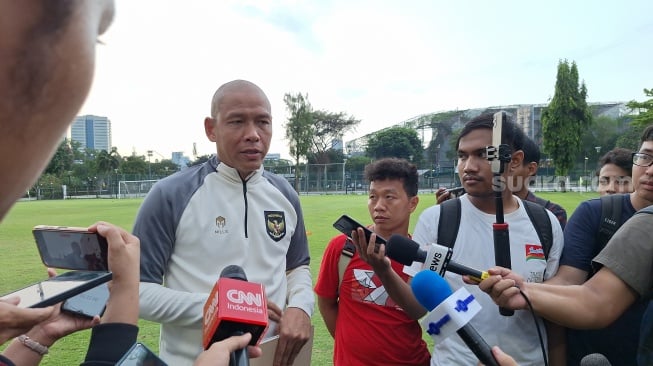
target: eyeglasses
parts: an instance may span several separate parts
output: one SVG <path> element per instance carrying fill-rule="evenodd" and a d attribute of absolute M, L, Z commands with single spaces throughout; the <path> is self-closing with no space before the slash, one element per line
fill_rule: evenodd
<path fill-rule="evenodd" d="M 645 167 L 650 167 L 653 163 L 653 155 L 648 154 L 644 153 L 633 153 L 632 156 L 632 160 L 633 164 L 638 166 Z"/>

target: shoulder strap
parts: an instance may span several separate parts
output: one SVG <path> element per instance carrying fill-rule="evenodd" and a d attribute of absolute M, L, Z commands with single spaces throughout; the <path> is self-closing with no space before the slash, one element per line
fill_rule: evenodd
<path fill-rule="evenodd" d="M 524 200 L 522 200 L 525 209 L 533 225 L 542 244 L 545 259 L 548 259 L 548 255 L 553 244 L 553 235 L 551 222 L 547 212 L 547 209 L 536 203 Z"/>
<path fill-rule="evenodd" d="M 596 244 L 595 253 L 599 253 L 605 246 L 609 240 L 623 223 L 621 218 L 623 194 L 614 194 L 610 195 L 601 196 L 601 213 L 599 229 L 596 235 Z"/>
<path fill-rule="evenodd" d="M 338 264 L 339 281 L 338 286 L 338 291 L 342 283 L 345 271 L 353 256 L 355 252 L 355 247 L 351 239 L 347 238 L 345 241 Z"/>
<path fill-rule="evenodd" d="M 454 247 L 457 236 L 461 218 L 461 203 L 459 198 L 455 198 L 440 203 L 440 212 L 438 226 L 438 231 L 437 244 L 452 248 Z"/>

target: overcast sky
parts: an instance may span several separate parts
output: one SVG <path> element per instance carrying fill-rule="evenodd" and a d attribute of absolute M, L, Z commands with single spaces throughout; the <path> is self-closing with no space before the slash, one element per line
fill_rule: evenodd
<path fill-rule="evenodd" d="M 215 153 L 215 146 L 208 142 L 203 131 L 203 118 L 209 114 L 212 94 L 220 84 L 235 79 L 247 79 L 261 86 L 271 101 L 275 128 L 270 152 L 289 158 L 283 129 L 287 116 L 282 96 L 289 92 L 307 93 L 314 108 L 348 113 L 362 121 L 356 131 L 345 136 L 346 141 L 428 112 L 502 105 L 546 103 L 553 93 L 558 60 L 563 59 L 577 61 L 580 76 L 587 84 L 590 102 L 644 100 L 643 88 L 653 88 L 653 1 L 522 1 L 464 1 L 320 1 L 116 0 L 116 19 L 98 47 L 95 83 L 80 114 L 104 115 L 112 120 L 113 143 L 122 155 L 156 150 L 155 159 L 170 158 L 170 151 L 182 151 L 192 159 L 192 145 L 196 142 L 198 155 Z"/>

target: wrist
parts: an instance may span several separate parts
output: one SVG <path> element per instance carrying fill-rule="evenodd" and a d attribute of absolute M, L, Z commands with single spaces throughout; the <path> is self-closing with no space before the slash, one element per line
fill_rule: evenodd
<path fill-rule="evenodd" d="M 50 347 L 60 338 L 49 334 L 46 330 L 39 326 L 36 326 L 28 331 L 25 335 L 36 342 L 46 347 Z"/>
<path fill-rule="evenodd" d="M 49 347 L 45 345 L 25 334 L 24 334 L 17 337 L 18 342 L 32 351 L 36 353 L 41 356 L 43 356 L 49 352 Z"/>

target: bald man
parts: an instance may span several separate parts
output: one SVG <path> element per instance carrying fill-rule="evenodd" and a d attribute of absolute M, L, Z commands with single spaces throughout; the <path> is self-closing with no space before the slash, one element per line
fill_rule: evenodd
<path fill-rule="evenodd" d="M 263 284 L 266 292 L 271 322 L 266 336 L 278 333 L 280 337 L 274 361 L 274 365 L 289 365 L 309 338 L 311 330 L 310 318 L 314 308 L 308 244 L 298 195 L 286 180 L 263 169 L 263 162 L 269 148 L 272 136 L 272 115 L 269 99 L 256 84 L 243 80 L 234 80 L 223 85 L 215 92 L 211 105 L 211 116 L 204 119 L 204 127 L 207 138 L 216 145 L 217 154 L 204 164 L 186 169 L 157 183 L 147 196 L 137 216 L 133 233 L 142 240 L 141 271 L 141 317 L 161 324 L 160 353 L 165 362 L 176 365 L 190 365 L 202 348 L 202 314 L 203 306 L 222 269 L 229 265 L 238 265 L 243 268 L 249 281 Z"/>

